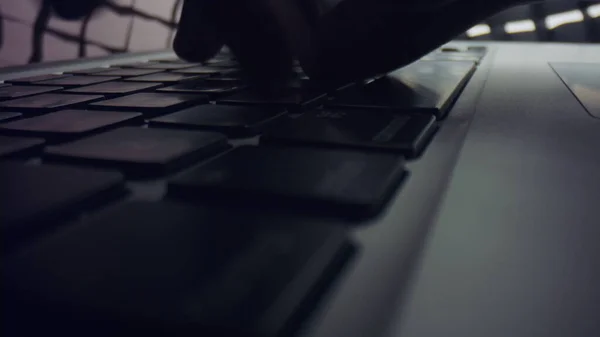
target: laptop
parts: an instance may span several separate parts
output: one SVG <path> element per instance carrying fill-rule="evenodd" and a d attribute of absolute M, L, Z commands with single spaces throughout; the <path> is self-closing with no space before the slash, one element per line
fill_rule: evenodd
<path fill-rule="evenodd" d="M 600 45 L 452 42 L 406 67 L 378 77 L 333 88 L 309 81 L 302 71 L 275 96 L 258 95 L 247 85 L 234 57 L 225 50 L 204 65 L 179 61 L 172 52 L 139 53 L 1 69 L 0 73 L 0 158 L 4 334 L 10 336 L 58 335 L 281 336 L 339 337 L 390 336 L 594 336 L 600 334 L 600 299 L 598 254 L 600 178 L 597 146 L 600 142 Z"/>

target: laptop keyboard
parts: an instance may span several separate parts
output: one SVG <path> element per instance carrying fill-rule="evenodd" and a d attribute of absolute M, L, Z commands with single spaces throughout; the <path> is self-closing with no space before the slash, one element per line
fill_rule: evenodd
<path fill-rule="evenodd" d="M 332 88 L 311 81 L 297 68 L 297 78 L 269 96 L 252 90 L 235 60 L 224 54 L 202 65 L 171 59 L 77 70 L 0 82 L 0 218 L 8 277 L 3 281 L 11 287 L 10 306 L 15 335 L 39 335 L 34 324 L 25 324 L 34 330 L 24 333 L 20 319 L 40 321 L 42 327 L 69 335 L 89 334 L 88 325 L 99 323 L 80 307 L 107 314 L 105 324 L 97 330 L 112 336 L 116 330 L 138 334 L 146 329 L 133 323 L 122 326 L 124 316 L 138 322 L 157 322 L 150 331 L 177 331 L 179 323 L 203 333 L 229 335 L 280 336 L 302 319 L 295 312 L 299 307 L 314 305 L 315 289 L 326 285 L 335 277 L 338 264 L 349 257 L 350 246 L 345 228 L 350 223 L 367 223 L 384 212 L 390 200 L 411 176 L 404 164 L 422 155 L 485 54 L 482 49 L 436 51 L 410 66 L 373 79 Z M 67 317 L 75 317 L 82 325 L 61 322 Z M 34 280 L 55 280 L 40 286 Z M 285 290 L 286 301 L 277 300 Z"/>

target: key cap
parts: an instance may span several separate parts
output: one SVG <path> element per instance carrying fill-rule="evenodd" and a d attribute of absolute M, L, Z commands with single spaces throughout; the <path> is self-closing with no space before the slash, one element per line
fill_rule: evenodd
<path fill-rule="evenodd" d="M 246 87 L 242 84 L 227 81 L 215 82 L 210 82 L 201 80 L 199 81 L 191 81 L 159 89 L 156 91 L 163 92 L 188 93 L 195 93 L 206 94 L 212 97 L 217 97 L 219 96 L 234 93 Z"/>
<path fill-rule="evenodd" d="M 51 93 L 49 94 L 44 94 L 0 102 L 0 108 L 10 109 L 15 111 L 39 114 L 46 113 L 76 106 L 84 103 L 96 101 L 102 99 L 104 96 L 94 95 L 58 94 Z"/>
<path fill-rule="evenodd" d="M 137 92 L 159 88 L 162 84 L 153 83 L 131 82 L 107 82 L 89 86 L 74 88 L 66 90 L 64 92 L 73 93 L 96 94 L 109 96 L 114 95 L 121 95 L 132 94 Z"/>
<path fill-rule="evenodd" d="M 45 153 L 48 159 L 77 164 L 94 165 L 118 169 L 131 176 L 146 177 L 162 175 L 182 168 L 188 165 L 206 158 L 228 148 L 225 136 L 216 133 L 193 131 L 125 127 L 69 143 L 47 147 Z"/>
<path fill-rule="evenodd" d="M 8 296 L 2 300 L 7 309 L 4 329 L 9 335 L 32 336 L 42 326 L 53 334 L 64 336 L 89 336 L 90 322 L 103 322 L 94 326 L 94 336 L 156 336 L 160 335 L 195 336 L 283 336 L 300 324 L 298 312 L 309 312 L 319 299 L 316 294 L 333 281 L 349 257 L 349 242 L 343 228 L 336 224 L 263 214 L 166 203 L 130 202 L 113 208 L 75 224 L 67 230 L 44 238 L 37 243 L 3 260 L 3 288 Z"/>
<path fill-rule="evenodd" d="M 239 77 L 233 77 L 220 76 L 216 77 L 211 77 L 203 78 L 201 79 L 207 83 L 218 85 L 246 85 L 246 81 L 243 79 Z"/>
<path fill-rule="evenodd" d="M 13 112 L 0 112 L 0 122 L 4 122 L 19 118 L 20 116 L 21 118 L 22 114 Z"/>
<path fill-rule="evenodd" d="M 162 114 L 179 110 L 192 106 L 207 103 L 208 101 L 208 96 L 204 95 L 180 94 L 170 93 L 139 93 L 131 95 L 112 99 L 94 103 L 90 105 L 91 108 L 102 109 L 141 112 L 148 115 L 155 115 Z"/>
<path fill-rule="evenodd" d="M 95 68 L 89 68 L 76 70 L 72 70 L 65 73 L 71 74 L 82 75 L 84 75 L 97 74 L 111 70 L 111 68 L 103 67 L 99 67 Z"/>
<path fill-rule="evenodd" d="M 312 111 L 297 118 L 282 118 L 261 137 L 261 143 L 308 145 L 339 148 L 350 148 L 399 152 L 409 157 L 414 157 L 418 155 L 426 144 L 435 130 L 435 116 L 423 114 L 399 115 L 383 111 L 379 112 L 354 110 L 327 110 Z"/>
<path fill-rule="evenodd" d="M 12 137 L 0 136 L 0 158 L 4 158 L 14 156 L 28 156 L 37 153 L 42 147 L 44 143 L 43 139 L 30 138 Z"/>
<path fill-rule="evenodd" d="M 434 114 L 438 119 L 445 118 L 453 102 L 465 85 L 475 69 L 475 62 L 443 61 L 421 61 L 388 74 L 385 78 L 380 79 L 363 86 L 354 86 L 342 91 L 337 98 L 327 105 L 334 107 L 355 108 L 366 109 L 386 109 L 401 112 L 413 112 Z"/>
<path fill-rule="evenodd" d="M 119 173 L 57 166 L 51 165 L 29 166 L 18 163 L 0 163 L 0 200 L 2 207 L 0 214 L 0 222 L 2 230 L 3 251 L 11 250 L 32 236 L 36 236 L 57 225 L 59 220 L 80 212 L 86 208 L 103 201 L 123 194 L 124 190 L 123 178 Z"/>
<path fill-rule="evenodd" d="M 147 75 L 135 77 L 126 78 L 125 81 L 144 82 L 154 82 L 169 83 L 173 83 L 191 80 L 198 79 L 202 78 L 205 75 L 191 75 L 187 74 L 169 73 L 165 72 L 163 73 L 158 73 Z"/>
<path fill-rule="evenodd" d="M 201 166 L 176 177 L 169 184 L 169 194 L 177 198 L 188 199 L 201 199 L 205 201 L 221 201 L 229 203 L 236 201 L 245 205 L 251 203 L 257 207 L 284 207 L 295 208 L 301 212 L 310 212 L 317 211 L 337 214 L 344 217 L 362 217 L 375 215 L 395 190 L 405 174 L 402 157 L 397 154 L 308 149 L 304 148 L 256 147 L 240 147 Z"/>
<path fill-rule="evenodd" d="M 66 74 L 47 74 L 43 75 L 29 77 L 9 80 L 5 80 L 6 83 L 19 84 L 31 84 L 37 82 L 48 80 L 58 79 L 68 77 L 72 75 Z"/>
<path fill-rule="evenodd" d="M 154 61 L 156 62 L 163 63 L 167 63 L 184 64 L 189 64 L 190 62 L 183 60 L 177 57 L 173 57 L 171 58 L 167 58 L 156 60 Z"/>
<path fill-rule="evenodd" d="M 253 107 L 237 106 L 223 106 L 208 104 L 194 107 L 171 114 L 156 118 L 150 121 L 150 126 L 156 126 L 184 128 L 192 129 L 209 130 L 224 133 L 231 137 L 240 137 L 256 135 L 261 131 L 263 127 L 276 118 L 285 114 L 284 110 Z"/>
<path fill-rule="evenodd" d="M 160 70 L 147 69 L 127 68 L 112 68 L 108 70 L 108 71 L 96 74 L 91 74 L 94 75 L 107 76 L 130 77 L 147 75 L 160 72 Z"/>
<path fill-rule="evenodd" d="M 146 69 L 169 70 L 175 70 L 187 68 L 190 68 L 198 65 L 198 63 L 159 63 L 150 62 L 146 63 L 140 63 L 132 66 L 136 68 Z"/>
<path fill-rule="evenodd" d="M 11 86 L 0 87 L 0 100 L 17 98 L 55 91 L 63 89 L 62 87 L 53 87 L 33 86 L 13 85 Z"/>
<path fill-rule="evenodd" d="M 69 71 L 65 72 L 66 74 L 81 75 L 99 74 L 100 73 L 109 71 L 113 68 L 105 67 L 97 67 L 93 68 L 89 68 L 74 70 Z"/>
<path fill-rule="evenodd" d="M 36 85 L 54 85 L 68 87 L 72 87 L 88 85 L 117 80 L 121 78 L 117 76 L 93 76 L 73 75 L 73 76 L 43 81 L 35 82 Z"/>
<path fill-rule="evenodd" d="M 326 98 L 326 93 L 319 90 L 312 90 L 292 88 L 288 88 L 282 93 L 275 95 L 268 96 L 259 94 L 251 91 L 245 91 L 224 97 L 217 100 L 217 104 L 263 105 L 266 106 L 272 106 L 285 107 L 289 109 L 298 110 L 304 108 L 316 107 L 322 103 Z"/>
<path fill-rule="evenodd" d="M 195 67 L 180 69 L 173 71 L 175 73 L 189 74 L 208 75 L 217 75 L 224 71 L 223 70 L 218 68 L 202 66 L 195 66 Z"/>
<path fill-rule="evenodd" d="M 0 125 L 0 132 L 18 135 L 29 136 L 37 136 L 49 139 L 58 140 L 65 140 L 80 137 L 126 124 L 140 118 L 143 115 L 139 113 L 106 111 L 64 110 L 31 118 L 18 120 Z"/>

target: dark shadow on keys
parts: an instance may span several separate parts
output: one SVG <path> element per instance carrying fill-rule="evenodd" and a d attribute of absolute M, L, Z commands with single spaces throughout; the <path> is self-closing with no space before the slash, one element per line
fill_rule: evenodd
<path fill-rule="evenodd" d="M 48 236 L 6 258 L 3 262 L 3 311 L 7 320 L 3 329 L 11 336 L 39 336 L 44 330 L 56 332 L 61 336 L 213 336 L 276 337 L 293 335 L 330 287 L 336 282 L 359 249 L 348 238 L 344 226 L 306 217 L 289 217 L 280 213 L 268 213 L 247 209 L 210 208 L 169 203 L 130 202 L 113 207 L 99 214 L 77 221 L 66 231 Z M 28 324 L 32 319 L 39 324 Z"/>

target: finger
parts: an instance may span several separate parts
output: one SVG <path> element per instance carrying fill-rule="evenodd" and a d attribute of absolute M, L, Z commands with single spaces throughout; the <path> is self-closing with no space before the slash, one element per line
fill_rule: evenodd
<path fill-rule="evenodd" d="M 491 1 L 469 0 L 460 0 L 440 3 L 443 5 L 430 7 L 426 11 L 423 6 L 417 10 L 407 10 L 401 2 L 385 0 L 375 3 L 362 0 L 345 0 L 322 19 L 312 33 L 311 41 L 315 56 L 307 72 L 311 77 L 326 80 L 342 82 L 365 78 L 390 71 L 412 62 L 445 43 L 487 17 L 520 1 L 521 0 L 497 0 Z"/>
<path fill-rule="evenodd" d="M 218 0 L 217 3 L 220 20 L 217 24 L 219 31 L 223 34 L 225 41 L 257 88 L 264 89 L 271 89 L 279 83 L 286 81 L 291 75 L 293 54 L 278 24 L 277 19 L 269 5 L 268 0 L 249 1 L 245 0 Z"/>
<path fill-rule="evenodd" d="M 50 2 L 55 13 L 62 18 L 66 20 L 78 20 L 86 16 L 91 14 L 94 10 L 104 4 L 108 0 L 88 0 L 84 1 L 78 0 L 43 0 L 46 1 L 50 1 Z"/>
<path fill-rule="evenodd" d="M 213 5 L 213 1 L 203 0 L 185 0 L 184 3 L 177 33 L 173 42 L 173 48 L 179 57 L 188 61 L 195 62 L 203 62 L 211 58 L 220 51 L 224 44 L 224 39 L 214 22 L 217 18 L 216 8 Z"/>

